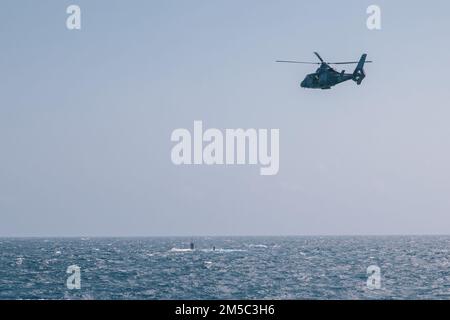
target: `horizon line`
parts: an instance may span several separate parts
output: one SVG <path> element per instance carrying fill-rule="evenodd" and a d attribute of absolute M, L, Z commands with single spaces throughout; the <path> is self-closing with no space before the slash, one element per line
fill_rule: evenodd
<path fill-rule="evenodd" d="M 67 236 L 55 235 L 38 235 L 32 236 L 28 235 L 16 236 L 4 236 L 0 235 L 0 239 L 29 238 L 29 239 L 36 238 L 64 238 L 68 239 L 85 238 L 211 238 L 236 237 L 234 238 L 243 237 L 292 237 L 392 237 L 409 236 L 413 237 L 450 236 L 450 234 L 430 234 L 407 233 L 403 234 L 303 234 L 293 235 L 295 234 L 279 235 L 71 235 Z"/>

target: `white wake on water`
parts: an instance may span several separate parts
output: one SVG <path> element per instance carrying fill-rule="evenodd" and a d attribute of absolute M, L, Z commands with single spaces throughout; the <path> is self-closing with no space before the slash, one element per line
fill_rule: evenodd
<path fill-rule="evenodd" d="M 181 252 L 181 253 L 198 251 L 201 252 L 207 252 L 209 253 L 214 252 L 221 253 L 240 252 L 245 252 L 248 250 L 242 249 L 223 249 L 219 248 L 213 249 L 199 249 L 179 248 L 172 248 L 168 251 L 173 252 Z"/>
<path fill-rule="evenodd" d="M 175 252 L 190 252 L 194 251 L 194 250 L 187 248 L 172 248 L 168 251 Z"/>

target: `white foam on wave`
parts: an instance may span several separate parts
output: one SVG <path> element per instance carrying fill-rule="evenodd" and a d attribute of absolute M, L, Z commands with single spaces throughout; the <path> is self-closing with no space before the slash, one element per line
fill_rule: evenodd
<path fill-rule="evenodd" d="M 241 252 L 245 252 L 248 250 L 242 249 L 224 249 L 220 248 L 212 249 L 194 249 L 194 250 L 187 248 L 172 248 L 168 251 L 173 252 L 178 252 L 182 253 L 187 252 L 193 252 L 195 251 L 209 253 L 214 253 L 214 252 L 218 253 L 222 253 Z"/>
<path fill-rule="evenodd" d="M 263 244 L 250 244 L 249 247 L 256 248 L 268 248 L 268 246 Z"/>
<path fill-rule="evenodd" d="M 171 248 L 170 251 L 173 252 L 191 252 L 194 250 L 187 248 Z"/>
<path fill-rule="evenodd" d="M 206 252 L 217 252 L 221 253 L 236 252 L 244 252 L 248 250 L 240 249 L 226 249 L 216 248 L 215 250 L 211 249 L 203 249 L 199 251 Z"/>

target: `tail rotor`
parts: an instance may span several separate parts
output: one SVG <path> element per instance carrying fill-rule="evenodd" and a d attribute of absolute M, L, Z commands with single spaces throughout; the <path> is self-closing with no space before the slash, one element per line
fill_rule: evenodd
<path fill-rule="evenodd" d="M 363 54 L 360 59 L 353 73 L 353 79 L 357 84 L 359 86 L 365 77 L 366 76 L 363 68 L 366 61 L 367 54 Z"/>

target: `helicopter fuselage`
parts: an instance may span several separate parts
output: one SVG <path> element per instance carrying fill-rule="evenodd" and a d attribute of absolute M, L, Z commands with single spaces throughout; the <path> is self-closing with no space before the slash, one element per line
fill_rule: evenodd
<path fill-rule="evenodd" d="M 349 80 L 353 79 L 354 75 L 353 74 L 345 73 L 346 71 L 338 72 L 332 68 L 325 64 L 318 68 L 315 73 L 309 74 L 305 77 L 305 79 L 301 82 L 300 86 L 304 88 L 319 89 L 329 89 L 333 86 L 343 82 Z"/>

